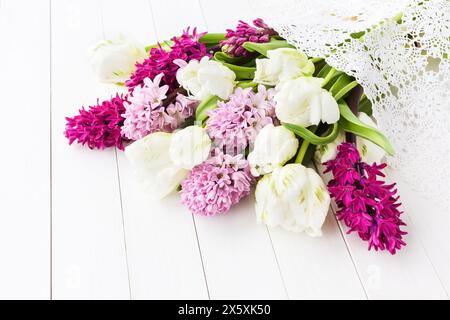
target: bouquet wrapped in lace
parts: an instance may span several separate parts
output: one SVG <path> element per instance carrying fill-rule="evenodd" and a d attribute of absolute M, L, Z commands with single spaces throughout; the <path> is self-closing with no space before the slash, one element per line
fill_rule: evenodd
<path fill-rule="evenodd" d="M 286 29 L 279 33 L 260 18 L 250 24 L 240 20 L 236 28 L 221 34 L 201 33 L 189 29 L 167 41 L 144 48 L 133 41 L 122 38 L 101 43 L 93 51 L 94 70 L 103 82 L 114 83 L 127 88 L 127 94 L 115 95 L 112 99 L 81 110 L 79 115 L 67 119 L 66 135 L 70 143 L 77 141 L 92 148 L 116 147 L 124 151 L 150 197 L 163 197 L 178 190 L 182 202 L 192 213 L 205 216 L 225 215 L 240 201 L 254 191 L 256 221 L 295 232 L 304 232 L 311 236 L 319 236 L 333 198 L 338 208 L 337 217 L 347 225 L 349 232 L 356 232 L 362 240 L 367 241 L 369 249 L 386 250 L 393 254 L 405 245 L 402 215 L 395 185 L 383 182 L 386 155 L 394 155 L 394 149 L 385 135 L 379 130 L 373 117 L 372 100 L 351 72 L 329 65 L 328 58 L 295 48 Z M 328 178 L 314 170 L 314 163 L 323 164 Z M 363 32 L 352 36 L 362 42 Z"/>

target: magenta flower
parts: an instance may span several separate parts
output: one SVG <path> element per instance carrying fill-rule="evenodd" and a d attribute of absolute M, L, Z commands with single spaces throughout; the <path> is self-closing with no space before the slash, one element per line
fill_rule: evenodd
<path fill-rule="evenodd" d="M 337 218 L 343 221 L 350 228 L 348 233 L 357 231 L 361 239 L 369 242 L 368 249 L 387 250 L 392 254 L 407 244 L 402 239 L 406 233 L 399 228 L 406 225 L 399 216 L 403 213 L 399 210 L 400 203 L 398 203 L 399 198 L 396 194 L 395 184 L 387 185 L 378 177 L 384 177 L 382 171 L 387 164 L 375 164 L 370 165 L 361 161 L 361 157 L 353 144 L 349 143 L 344 143 L 338 146 L 338 153 L 335 160 L 327 161 L 325 172 L 332 172 L 334 177 L 328 184 L 328 188 L 331 195 L 335 200 L 338 207 Z"/>
<path fill-rule="evenodd" d="M 189 32 L 189 28 L 186 29 L 180 38 L 174 37 L 172 38 L 173 44 L 170 51 L 166 51 L 160 46 L 151 49 L 148 58 L 141 63 L 136 63 L 136 70 L 126 84 L 131 93 L 135 87 L 143 84 L 143 80 L 146 78 L 154 79 L 156 75 L 163 73 L 162 84 L 165 84 L 169 86 L 169 91 L 176 89 L 179 85 L 176 79 L 176 73 L 179 67 L 178 65 L 174 63 L 174 60 L 181 59 L 187 62 L 193 59 L 200 60 L 204 56 L 209 56 L 205 45 L 199 42 L 199 38 L 206 33 L 197 33 L 196 28 L 194 28 L 192 35 Z"/>
<path fill-rule="evenodd" d="M 269 42 L 271 34 L 275 36 L 276 32 L 266 24 L 264 22 L 262 19 L 258 18 L 253 21 L 254 27 L 243 21 L 239 21 L 239 23 L 235 30 L 227 29 L 226 40 L 221 41 L 220 45 L 222 49 L 222 51 L 232 56 L 238 57 L 242 56 L 246 57 L 252 55 L 242 45 L 246 42 L 251 42 L 262 43 Z"/>
<path fill-rule="evenodd" d="M 109 147 L 116 147 L 121 150 L 124 150 L 121 132 L 121 128 L 123 121 L 122 115 L 125 110 L 124 104 L 127 98 L 117 95 L 110 100 L 104 101 L 94 106 L 90 106 L 88 110 L 83 107 L 79 110 L 79 114 L 71 118 L 66 116 L 67 123 L 64 134 L 69 140 L 69 145 L 76 141 L 83 145 L 87 144 L 90 149 L 103 149 Z"/>
<path fill-rule="evenodd" d="M 188 118 L 192 116 L 196 107 L 198 102 L 190 99 L 180 94 L 177 95 L 175 101 L 166 105 L 167 101 L 166 93 L 169 89 L 168 85 L 159 86 L 164 74 L 160 74 L 155 77 L 153 81 L 149 78 L 145 78 L 142 85 L 135 87 L 132 94 L 128 99 L 129 101 L 124 103 L 125 111 L 122 116 L 125 120 L 121 131 L 123 136 L 131 140 L 138 140 L 151 133 L 158 131 L 171 132 L 179 127 Z"/>
<path fill-rule="evenodd" d="M 275 103 L 273 99 L 274 93 L 273 89 L 267 90 L 263 85 L 259 85 L 257 93 L 253 92 L 252 88 L 237 88 L 229 98 L 228 102 L 219 102 L 217 108 L 210 111 L 207 114 L 209 118 L 206 123 L 207 131 L 216 146 L 227 153 L 236 154 L 242 153 L 248 145 L 254 142 L 259 131 L 268 124 L 274 123 L 275 119 Z"/>
<path fill-rule="evenodd" d="M 216 149 L 213 156 L 203 163 L 193 168 L 188 177 L 182 182 L 181 201 L 185 205 L 195 214 L 210 216 L 214 215 L 227 213 L 233 205 L 237 204 L 241 199 L 250 194 L 251 185 L 254 183 L 254 179 L 250 173 L 248 163 L 241 155 L 233 156 L 225 154 Z"/>

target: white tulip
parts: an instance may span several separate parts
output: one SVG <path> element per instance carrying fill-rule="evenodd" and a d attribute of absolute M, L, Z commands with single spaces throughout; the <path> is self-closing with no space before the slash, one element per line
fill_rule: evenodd
<path fill-rule="evenodd" d="M 262 175 L 270 173 L 276 168 L 282 166 L 293 157 L 296 155 L 299 144 L 298 140 L 291 131 L 281 126 L 274 126 L 270 124 L 264 127 L 258 134 L 256 138 L 253 151 L 248 156 L 248 160 L 251 170 L 252 175 L 256 177 Z"/>
<path fill-rule="evenodd" d="M 276 85 L 281 82 L 297 78 L 302 76 L 309 77 L 313 74 L 315 69 L 313 64 L 304 53 L 292 48 L 278 48 L 280 49 L 271 50 L 267 52 L 268 59 L 256 59 L 256 70 L 254 80 L 255 82 L 267 85 Z"/>
<path fill-rule="evenodd" d="M 169 151 L 172 139 L 172 133 L 157 132 L 148 135 L 140 140 L 134 142 L 125 149 L 125 154 L 129 161 L 136 171 L 136 175 L 140 181 L 153 197 L 158 198 L 162 198 L 166 196 L 176 189 L 181 182 L 185 179 L 189 171 L 175 165 L 172 161 L 169 155 Z"/>
<path fill-rule="evenodd" d="M 357 136 L 356 139 L 357 149 L 358 149 L 363 161 L 371 165 L 373 162 L 380 163 L 382 162 L 386 155 L 386 153 L 383 148 L 382 148 L 370 141 L 361 137 Z M 361 111 L 358 115 L 359 120 L 368 126 L 375 128 L 377 128 L 377 126 L 373 119 L 366 114 Z"/>
<path fill-rule="evenodd" d="M 255 207 L 258 222 L 262 222 L 271 227 L 281 227 L 287 230 L 297 232 L 305 232 L 311 236 L 319 236 L 322 234 L 321 229 L 329 209 L 330 201 L 330 197 L 323 181 L 319 175 L 312 169 L 307 168 L 300 164 L 289 164 L 283 167 L 276 168 L 273 173 L 265 176 L 258 182 L 255 193 L 256 202 Z"/>
<path fill-rule="evenodd" d="M 134 40 L 120 36 L 112 40 L 107 40 L 99 42 L 91 51 L 90 56 L 90 62 L 93 70 L 100 82 L 107 83 L 117 84 L 125 82 L 135 70 L 135 63 L 143 60 L 148 56 L 144 46 Z"/>
<path fill-rule="evenodd" d="M 230 96 L 234 89 L 236 76 L 234 72 L 219 62 L 211 60 L 207 57 L 203 57 L 200 61 L 192 60 L 187 63 L 180 59 L 173 61 L 180 66 L 177 72 L 177 80 L 196 100 L 203 100 L 215 95 L 225 100 Z"/>
<path fill-rule="evenodd" d="M 364 162 L 371 164 L 374 162 L 378 163 L 382 163 L 387 153 L 382 148 L 370 141 L 361 137 L 356 136 L 356 145 L 362 160 Z M 338 136 L 334 141 L 327 145 L 317 146 L 315 157 L 316 162 L 323 163 L 336 158 L 337 152 L 337 146 L 344 142 L 345 142 L 345 133 L 341 131 Z M 377 128 L 376 123 L 365 113 L 362 112 L 358 114 L 359 120 L 365 124 L 372 127 Z"/>
<path fill-rule="evenodd" d="M 199 126 L 194 125 L 181 130 L 173 134 L 172 140 L 170 145 L 169 152 L 170 157 L 173 163 L 178 166 L 185 169 L 190 170 L 195 166 L 200 164 L 207 159 L 210 153 L 212 143 L 205 129 Z"/>
<path fill-rule="evenodd" d="M 323 79 L 311 77 L 303 77 L 287 81 L 277 86 L 277 92 L 274 98 L 276 105 L 275 111 L 277 116 L 280 121 L 306 127 L 313 125 L 318 125 L 320 121 L 331 124 L 336 122 L 340 119 L 340 114 L 338 105 L 331 93 L 321 87 Z"/>
<path fill-rule="evenodd" d="M 324 145 L 319 145 L 316 147 L 316 151 L 314 157 L 316 162 L 320 163 L 324 163 L 331 160 L 335 159 L 337 154 L 337 148 L 341 143 L 345 142 L 345 134 L 342 130 L 338 135 L 335 140 L 328 144 Z"/>

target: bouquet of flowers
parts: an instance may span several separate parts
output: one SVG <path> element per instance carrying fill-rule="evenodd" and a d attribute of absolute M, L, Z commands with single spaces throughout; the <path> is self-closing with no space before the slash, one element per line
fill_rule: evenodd
<path fill-rule="evenodd" d="M 255 209 L 257 221 L 294 232 L 304 232 L 311 236 L 319 236 L 333 197 L 338 209 L 336 217 L 348 226 L 348 232 L 357 232 L 361 239 L 368 241 L 369 249 L 386 250 L 393 254 L 404 245 L 400 206 L 394 185 L 383 182 L 384 157 L 395 152 L 388 140 L 378 129 L 372 115 L 371 103 L 353 77 L 332 67 L 321 57 L 310 57 L 296 49 L 261 19 L 255 19 L 252 24 L 240 21 L 235 29 L 229 29 L 224 34 L 200 32 L 189 29 L 167 41 L 146 47 L 132 40 L 121 37 L 98 44 L 91 53 L 94 71 L 102 82 L 113 83 L 127 90 L 122 94 L 118 93 L 110 99 L 80 110 L 76 117 L 68 117 L 65 135 L 71 144 L 76 141 L 93 149 L 115 147 L 124 151 L 150 197 L 163 197 L 175 191 L 179 192 L 182 202 L 192 213 L 205 216 L 224 214 L 255 189 Z M 323 165 L 332 176 L 327 184 L 314 168 L 314 163 Z"/>

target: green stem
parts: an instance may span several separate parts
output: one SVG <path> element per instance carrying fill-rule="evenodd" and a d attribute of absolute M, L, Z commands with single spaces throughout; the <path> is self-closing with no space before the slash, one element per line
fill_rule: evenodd
<path fill-rule="evenodd" d="M 310 144 L 308 141 L 304 140 L 303 141 L 300 147 L 295 160 L 295 163 L 302 164 L 303 161 L 307 151 Z"/>
<path fill-rule="evenodd" d="M 302 143 L 297 154 L 295 161 L 295 163 L 303 164 L 304 159 L 308 149 L 310 145 L 310 142 L 306 140 L 303 139 Z M 315 127 L 311 129 L 311 132 L 315 133 L 317 129 L 317 127 Z"/>
<path fill-rule="evenodd" d="M 348 100 L 348 102 L 350 109 L 355 116 L 357 116 L 359 104 L 359 101 L 363 93 L 363 88 L 359 85 L 357 85 L 352 91 Z M 356 136 L 355 134 L 350 132 L 346 132 L 346 141 L 352 143 L 356 146 Z"/>
<path fill-rule="evenodd" d="M 200 37 L 199 42 L 201 42 L 207 44 L 216 44 L 220 42 L 221 41 L 226 39 L 226 34 L 224 33 L 208 33 Z"/>

